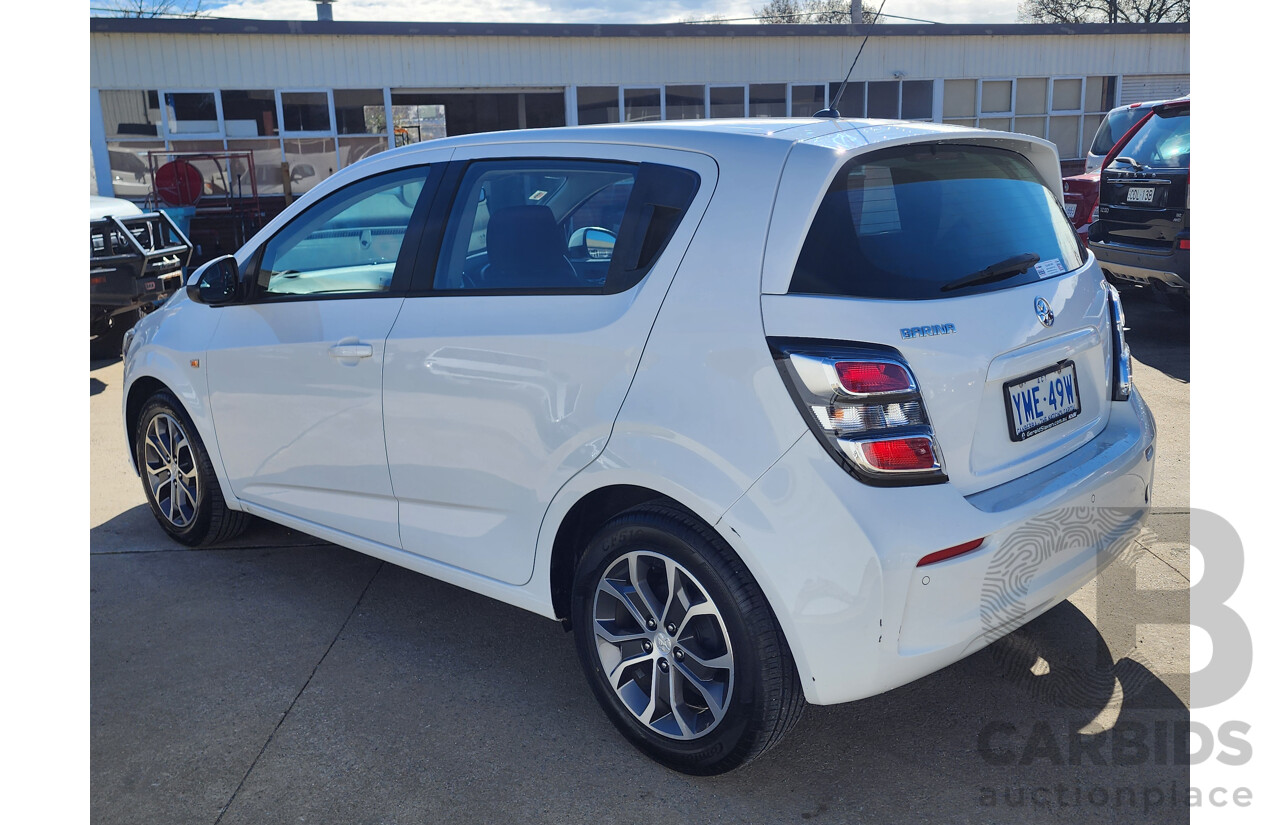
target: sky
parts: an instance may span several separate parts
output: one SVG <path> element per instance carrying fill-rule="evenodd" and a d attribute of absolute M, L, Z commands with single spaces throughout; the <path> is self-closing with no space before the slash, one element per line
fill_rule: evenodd
<path fill-rule="evenodd" d="M 692 16 L 718 14 L 728 18 L 751 17 L 753 7 L 763 6 L 766 0 L 597 0 L 393 0 L 337 0 L 333 6 L 335 20 L 385 20 L 398 21 L 606 23 L 673 22 Z M 1015 23 L 1017 0 L 887 0 L 883 13 L 946 23 Z M 214 16 L 315 20 L 315 5 L 311 0 L 206 0 L 202 7 Z M 884 22 L 904 22 L 889 19 Z"/>

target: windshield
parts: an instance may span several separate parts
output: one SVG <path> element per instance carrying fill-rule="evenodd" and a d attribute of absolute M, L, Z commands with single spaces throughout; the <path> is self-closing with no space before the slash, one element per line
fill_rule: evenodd
<path fill-rule="evenodd" d="M 1131 159 L 1147 168 L 1169 168 L 1188 169 L 1190 152 L 1190 123 L 1189 106 L 1153 115 L 1120 151 L 1118 155 Z"/>
<path fill-rule="evenodd" d="M 972 294 L 1007 288 L 1068 272 L 1082 266 L 1083 256 L 1073 229 L 1056 197 L 1024 156 L 1007 150 L 969 146 L 917 145 L 890 149 L 853 159 L 838 175 L 822 201 L 801 252 L 790 287 L 790 292 L 890 299 L 928 299 Z M 1035 262 L 1011 267 L 1009 260 L 1025 262 L 1038 255 Z M 986 270 L 996 278 L 968 278 Z"/>
<path fill-rule="evenodd" d="M 1138 120 L 1149 111 L 1150 106 L 1120 109 L 1111 113 L 1104 119 L 1097 132 L 1090 150 L 1090 154 L 1105 156 L 1110 150 Z"/>

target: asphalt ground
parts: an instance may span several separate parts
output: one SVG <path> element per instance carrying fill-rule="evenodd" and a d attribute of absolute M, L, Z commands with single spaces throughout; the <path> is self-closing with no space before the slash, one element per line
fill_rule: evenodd
<path fill-rule="evenodd" d="M 193 551 L 171 542 L 154 522 L 127 461 L 120 419 L 121 363 L 91 362 L 91 814 L 94 823 L 322 823 L 939 822 L 1186 822 L 1189 770 L 1173 756 L 1189 699 L 1189 327 L 1187 317 L 1132 293 L 1125 296 L 1137 384 L 1155 412 L 1160 432 L 1152 520 L 1139 542 L 1102 576 L 1022 630 L 942 671 L 880 696 L 841 706 L 812 707 L 783 743 L 746 768 L 718 778 L 691 778 L 663 769 L 625 744 L 596 705 L 579 670 L 570 636 L 551 621 L 293 531 L 259 521 L 228 546 Z"/>

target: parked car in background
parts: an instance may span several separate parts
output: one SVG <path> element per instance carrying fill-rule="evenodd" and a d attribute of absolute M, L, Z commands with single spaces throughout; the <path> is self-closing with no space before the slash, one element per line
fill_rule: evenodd
<path fill-rule="evenodd" d="M 694 774 L 722 773 L 756 758 L 792 728 L 806 703 L 846 703 L 908 683 L 973 653 L 1058 604 L 1112 561 L 1148 516 L 1156 433 L 1151 413 L 1132 386 L 1119 297 L 1072 236 L 1058 197 L 1057 149 L 1042 138 L 927 123 L 760 118 L 538 129 L 439 139 L 380 154 L 335 173 L 275 218 L 236 254 L 213 260 L 125 339 L 123 424 L 150 509 L 168 535 L 189 546 L 225 541 L 256 515 L 571 625 L 582 670 L 604 712 L 627 740 L 668 767 Z M 537 678 L 494 667 L 495 678 Z"/>
<path fill-rule="evenodd" d="M 141 315 L 153 308 L 183 285 L 183 266 L 189 262 L 192 246 L 170 217 L 162 212 L 145 213 L 129 200 L 90 195 L 90 268 L 89 291 L 91 316 L 90 337 L 91 353 L 96 357 L 120 356 L 122 337 Z"/>
<path fill-rule="evenodd" d="M 1112 280 L 1145 286 L 1177 306 L 1189 306 L 1190 98 L 1157 103 L 1133 133 L 1111 152 L 1113 158 L 1100 175 L 1097 219 L 1089 227 L 1089 245 L 1103 270 Z"/>
<path fill-rule="evenodd" d="M 1128 104 L 1111 109 L 1103 120 L 1094 136 L 1086 157 L 1085 173 L 1095 172 L 1101 168 L 1103 160 L 1113 146 L 1125 135 L 1127 131 L 1147 114 L 1152 107 L 1163 101 L 1146 101 Z"/>
<path fill-rule="evenodd" d="M 1064 207 L 1073 226 L 1082 243 L 1087 244 L 1089 224 L 1096 218 L 1099 178 L 1099 173 L 1095 171 L 1063 178 L 1063 187 Z"/>

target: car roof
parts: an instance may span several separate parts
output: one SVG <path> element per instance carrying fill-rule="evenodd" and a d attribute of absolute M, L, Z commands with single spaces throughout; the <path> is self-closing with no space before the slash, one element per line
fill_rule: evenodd
<path fill-rule="evenodd" d="M 488 132 L 426 141 L 395 150 L 404 153 L 439 148 L 533 142 L 579 142 L 657 146 L 713 152 L 719 146 L 739 143 L 744 140 L 763 140 L 787 143 L 807 142 L 822 143 L 825 137 L 855 132 L 860 146 L 918 137 L 976 131 L 972 129 L 928 122 L 841 118 L 812 118 L 749 118 L 657 121 Z"/>

